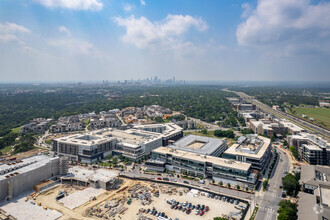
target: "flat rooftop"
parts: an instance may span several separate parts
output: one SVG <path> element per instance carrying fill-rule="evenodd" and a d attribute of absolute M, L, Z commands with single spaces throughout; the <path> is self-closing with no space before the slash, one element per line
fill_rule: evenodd
<path fill-rule="evenodd" d="M 170 147 L 160 147 L 152 151 L 161 154 L 170 154 L 173 156 L 185 159 L 193 160 L 197 162 L 204 162 L 202 163 L 208 162 L 214 164 L 212 165 L 217 165 L 222 167 L 231 168 L 239 170 L 246 171 L 246 172 L 250 169 L 251 165 L 251 164 L 243 162 L 240 162 L 222 158 L 220 158 L 212 156 L 201 155 L 194 153 L 176 149 L 174 149 Z"/>
<path fill-rule="evenodd" d="M 252 158 L 257 158 L 259 159 L 264 155 L 270 144 L 270 140 L 271 139 L 260 136 L 256 136 L 256 138 L 251 141 L 241 143 L 235 143 L 224 152 L 225 154 L 238 155 L 244 156 Z"/>
<path fill-rule="evenodd" d="M 110 136 L 117 139 L 118 142 L 127 143 L 125 144 L 131 147 L 138 147 L 142 144 L 144 144 L 156 139 L 161 138 L 161 134 L 160 133 L 152 132 L 136 129 L 132 129 L 122 130 L 113 129 L 111 130 L 106 131 L 101 135 L 105 135 Z"/>
<path fill-rule="evenodd" d="M 116 140 L 127 146 L 134 148 L 138 147 L 142 144 L 147 143 L 156 139 L 162 137 L 162 134 L 154 132 L 152 132 L 136 129 L 130 128 L 132 129 L 123 130 L 106 128 L 103 129 L 87 132 L 83 134 L 77 134 L 64 137 L 56 139 L 55 140 L 59 142 L 78 145 L 87 146 L 93 146 L 93 145 L 106 143 L 110 141 Z"/>
<path fill-rule="evenodd" d="M 36 169 L 46 164 L 52 160 L 58 159 L 55 157 L 50 157 L 46 155 L 37 155 L 39 156 L 35 156 L 7 163 L 3 164 L 0 165 L 0 181 L 4 179 L 8 179 L 13 176 L 28 172 L 32 170 Z"/>
<path fill-rule="evenodd" d="M 321 198 L 322 204 L 327 206 L 330 207 L 330 187 L 328 186 L 324 186 L 320 185 Z"/>
<path fill-rule="evenodd" d="M 193 135 L 189 135 L 182 138 L 176 142 L 172 145 L 170 147 L 175 149 L 195 153 L 210 155 L 215 151 L 221 146 L 224 144 L 226 144 L 226 140 L 225 139 L 221 139 L 205 137 L 201 136 Z"/>
<path fill-rule="evenodd" d="M 110 181 L 114 178 L 118 176 L 118 173 L 110 170 L 103 169 L 99 169 L 95 170 L 89 169 L 83 167 L 75 166 L 76 167 L 69 168 L 68 172 L 69 174 L 70 175 L 76 179 L 86 182 L 89 180 L 105 182 L 109 182 Z"/>
<path fill-rule="evenodd" d="M 60 142 L 69 144 L 78 145 L 89 146 L 97 144 L 102 144 L 110 141 L 114 138 L 111 138 L 111 137 L 98 134 L 97 131 L 90 131 L 92 132 L 88 132 L 81 134 L 76 134 L 63 137 L 55 139 L 53 140 Z"/>

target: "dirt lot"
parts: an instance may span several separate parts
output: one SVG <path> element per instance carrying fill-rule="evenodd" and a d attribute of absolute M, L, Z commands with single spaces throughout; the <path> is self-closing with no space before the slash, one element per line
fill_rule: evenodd
<path fill-rule="evenodd" d="M 91 217 L 87 217 L 87 210 L 88 210 L 92 207 L 97 206 L 97 205 L 105 200 L 109 200 L 110 199 L 114 196 L 116 196 L 116 191 L 108 191 L 96 197 L 96 200 L 92 200 L 87 202 L 80 206 L 72 210 L 68 208 L 61 204 L 61 200 L 57 201 L 55 199 L 58 195 L 59 190 L 64 191 L 66 191 L 69 195 L 74 193 L 78 191 L 80 189 L 74 189 L 79 187 L 72 187 L 68 185 L 61 185 L 59 186 L 54 188 L 43 193 L 42 193 L 36 197 L 36 201 L 38 201 L 42 203 L 42 205 L 58 211 L 62 213 L 63 215 L 60 219 L 91 219 Z M 130 181 L 124 181 L 120 189 L 123 188 L 132 186 L 133 183 Z M 80 188 L 83 189 L 83 187 Z"/>
<path fill-rule="evenodd" d="M 236 213 L 240 211 L 233 204 L 206 197 L 204 193 L 196 190 L 190 191 L 186 188 L 148 182 L 125 180 L 120 189 L 112 191 L 106 191 L 98 196 L 93 200 L 88 201 L 77 208 L 70 209 L 61 204 L 61 200 L 57 201 L 55 199 L 58 194 L 59 190 L 64 191 L 71 195 L 78 191 L 83 190 L 85 187 L 73 187 L 69 185 L 61 185 L 37 196 L 36 201 L 41 202 L 43 206 L 59 211 L 63 214 L 59 219 L 132 219 L 137 219 L 140 214 L 155 220 L 158 218 L 150 214 L 141 213 L 141 209 L 146 209 L 155 207 L 157 211 L 165 212 L 168 217 L 173 219 L 177 218 L 182 219 L 213 219 L 214 217 L 226 215 L 227 216 L 231 213 Z M 188 215 L 184 212 L 177 210 L 170 209 L 171 206 L 166 201 L 172 198 L 181 203 L 187 201 L 195 205 L 199 204 L 209 206 L 210 210 L 202 216 L 195 215 L 195 209 Z M 159 192 L 159 197 L 154 196 Z M 240 205 L 246 205 L 242 203 Z"/>

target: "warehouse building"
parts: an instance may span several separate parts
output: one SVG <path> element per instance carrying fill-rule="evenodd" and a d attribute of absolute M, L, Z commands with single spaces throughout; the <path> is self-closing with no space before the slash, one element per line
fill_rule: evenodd
<path fill-rule="evenodd" d="M 51 157 L 44 155 L 35 156 L 23 159 L 0 165 L 0 200 L 10 200 L 14 197 L 27 191 L 32 190 L 34 185 L 38 184 L 40 181 L 55 177 L 67 173 L 67 159 L 63 157 L 64 158 L 55 157 Z"/>
<path fill-rule="evenodd" d="M 263 170 L 268 162 L 271 156 L 271 142 L 269 138 L 262 137 L 257 135 L 252 134 L 250 135 L 242 136 L 236 141 L 238 142 L 234 144 L 225 151 L 223 155 L 224 158 L 231 159 L 238 161 L 249 163 L 252 165 L 252 169 L 258 170 L 259 172 Z"/>
<path fill-rule="evenodd" d="M 174 171 L 178 173 L 185 173 L 196 176 L 206 178 L 212 178 L 218 181 L 223 180 L 230 180 L 238 184 L 242 184 L 246 186 L 252 186 L 256 183 L 257 179 L 256 173 L 252 172 L 251 164 L 243 162 L 239 162 L 232 160 L 211 156 L 180 150 L 169 147 L 161 147 L 152 151 L 151 159 L 146 162 L 147 169 L 153 171 L 164 171 L 166 167 L 166 169 Z"/>

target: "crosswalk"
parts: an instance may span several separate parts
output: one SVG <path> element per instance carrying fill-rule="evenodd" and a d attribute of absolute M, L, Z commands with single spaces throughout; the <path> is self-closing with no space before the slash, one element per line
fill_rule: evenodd
<path fill-rule="evenodd" d="M 265 193 L 265 196 L 267 196 L 281 199 L 281 196 L 277 195 L 273 193 Z"/>
<path fill-rule="evenodd" d="M 260 206 L 259 209 L 265 212 L 270 213 L 276 213 L 276 210 L 271 208 L 267 207 Z"/>

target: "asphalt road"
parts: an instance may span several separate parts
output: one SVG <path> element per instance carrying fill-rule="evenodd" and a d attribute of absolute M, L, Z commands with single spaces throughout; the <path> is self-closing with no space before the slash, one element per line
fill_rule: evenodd
<path fill-rule="evenodd" d="M 284 171 L 289 171 L 290 169 L 290 162 L 288 156 L 282 150 L 276 149 L 279 154 L 279 158 L 277 164 L 274 169 L 275 169 L 275 171 L 269 180 L 269 184 L 268 188 L 264 194 L 264 195 L 260 196 L 256 195 L 256 201 L 259 205 L 259 209 L 256 218 L 256 220 L 276 220 L 277 216 L 278 204 L 281 200 L 282 190 L 278 187 L 283 184 L 282 183 L 282 177 L 285 176 Z M 283 160 L 281 163 L 281 159 Z"/>

